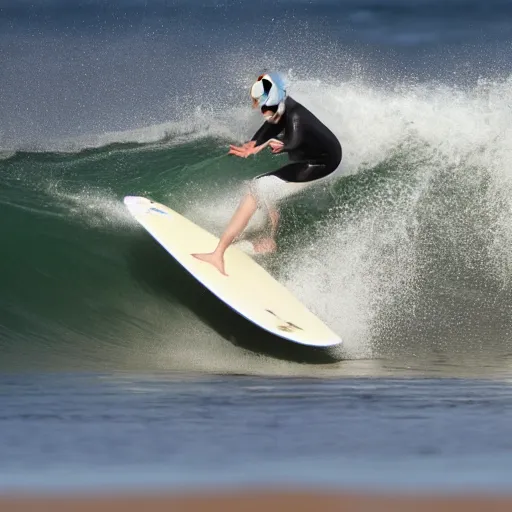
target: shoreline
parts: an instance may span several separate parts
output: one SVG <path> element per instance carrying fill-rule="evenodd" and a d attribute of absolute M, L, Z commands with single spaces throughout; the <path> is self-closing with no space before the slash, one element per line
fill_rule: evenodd
<path fill-rule="evenodd" d="M 376 493 L 365 494 L 339 491 L 302 491 L 286 490 L 280 491 L 256 490 L 252 489 L 227 492 L 184 492 L 166 493 L 162 492 L 66 494 L 10 494 L 0 495 L 0 510 L 33 511 L 48 510 L 54 512 L 74 510 L 100 512 L 117 510 L 127 512 L 143 510 L 147 512 L 160 512 L 174 510 L 189 512 L 215 511 L 279 511 L 288 510 L 298 512 L 320 507 L 322 511 L 339 510 L 346 512 L 403 512 L 407 511 L 424 512 L 435 510 L 439 512 L 479 512 L 484 509 L 490 512 L 503 512 L 512 510 L 512 495 L 501 495 L 478 493 L 456 494 Z"/>

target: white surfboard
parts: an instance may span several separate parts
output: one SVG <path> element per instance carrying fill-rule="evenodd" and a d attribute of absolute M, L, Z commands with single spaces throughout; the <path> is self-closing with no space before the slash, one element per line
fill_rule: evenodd
<path fill-rule="evenodd" d="M 302 344 L 320 347 L 335 346 L 343 341 L 328 327 L 299 301 L 290 291 L 271 276 L 247 254 L 235 246 L 230 246 L 225 253 L 225 276 L 210 264 L 194 258 L 192 253 L 212 252 L 217 244 L 218 238 L 168 207 L 143 197 L 128 196 L 123 199 L 131 214 L 188 272 L 228 306 L 250 321 L 267 331 L 279 337 Z"/>

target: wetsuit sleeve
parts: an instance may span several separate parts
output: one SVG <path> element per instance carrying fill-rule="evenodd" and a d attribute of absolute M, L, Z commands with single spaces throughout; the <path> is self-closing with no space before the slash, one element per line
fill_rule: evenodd
<path fill-rule="evenodd" d="M 280 123 L 276 124 L 265 122 L 254 135 L 251 140 L 256 142 L 256 146 L 259 146 L 267 141 L 272 138 L 276 138 L 282 130 Z"/>
<path fill-rule="evenodd" d="M 281 152 L 287 152 L 295 150 L 301 145 L 304 139 L 303 129 L 302 129 L 300 121 L 299 116 L 294 114 L 292 118 L 287 136 L 283 146 Z"/>

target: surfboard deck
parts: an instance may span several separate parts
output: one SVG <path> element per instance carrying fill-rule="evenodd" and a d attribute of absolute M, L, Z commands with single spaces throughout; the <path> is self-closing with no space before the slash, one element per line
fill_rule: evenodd
<path fill-rule="evenodd" d="M 210 264 L 194 258 L 192 253 L 212 252 L 218 243 L 218 238 L 209 232 L 170 208 L 147 198 L 135 196 L 125 196 L 124 203 L 132 215 L 166 251 L 196 279 L 227 305 L 241 315 L 261 328 L 281 338 L 305 345 L 320 347 L 327 347 L 342 344 L 342 339 L 327 326 L 303 304 L 284 286 L 275 279 L 246 253 L 233 245 L 228 248 L 225 254 L 225 269 L 227 277 Z"/>

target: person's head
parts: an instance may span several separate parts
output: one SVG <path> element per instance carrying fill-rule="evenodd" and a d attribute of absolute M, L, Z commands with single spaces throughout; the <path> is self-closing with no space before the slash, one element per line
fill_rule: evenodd
<path fill-rule="evenodd" d="M 275 121 L 284 113 L 284 101 L 287 95 L 285 84 L 279 75 L 275 73 L 267 73 L 269 74 L 260 75 L 257 80 L 253 85 L 251 89 L 251 96 L 254 109 L 260 107 L 263 116 L 270 122 Z"/>

